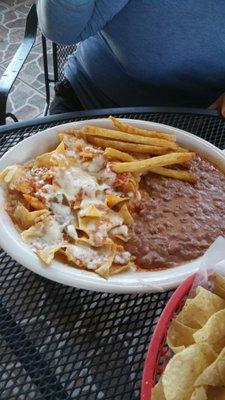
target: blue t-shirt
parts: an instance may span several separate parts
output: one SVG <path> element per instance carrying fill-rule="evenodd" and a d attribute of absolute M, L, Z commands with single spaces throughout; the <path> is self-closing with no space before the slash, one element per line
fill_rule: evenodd
<path fill-rule="evenodd" d="M 38 7 L 39 23 L 44 34 L 53 41 L 64 44 L 78 43 L 77 50 L 69 57 L 65 70 L 65 74 L 85 108 L 91 108 L 121 106 L 171 106 L 208 107 L 225 89 L 225 0 L 38 0 Z"/>

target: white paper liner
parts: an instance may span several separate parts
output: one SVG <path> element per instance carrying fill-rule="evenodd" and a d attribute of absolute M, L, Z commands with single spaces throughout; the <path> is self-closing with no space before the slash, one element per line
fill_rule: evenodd
<path fill-rule="evenodd" d="M 196 287 L 200 285 L 208 288 L 208 278 L 213 272 L 217 272 L 225 277 L 225 239 L 220 235 L 208 249 L 205 253 L 201 261 L 201 264 L 195 278 L 190 294 L 190 296 L 194 295 Z"/>

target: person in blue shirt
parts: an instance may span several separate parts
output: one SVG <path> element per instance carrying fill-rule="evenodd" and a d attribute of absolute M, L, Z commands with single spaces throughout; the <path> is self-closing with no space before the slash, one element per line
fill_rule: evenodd
<path fill-rule="evenodd" d="M 40 27 L 45 36 L 55 42 L 66 45 L 77 43 L 77 49 L 68 59 L 65 69 L 65 79 L 57 84 L 55 98 L 51 106 L 51 113 L 56 113 L 84 109 L 132 106 L 172 106 L 195 107 L 218 109 L 225 117 L 225 101 L 223 93 L 225 89 L 225 0 L 220 0 L 38 0 L 37 7 Z"/>

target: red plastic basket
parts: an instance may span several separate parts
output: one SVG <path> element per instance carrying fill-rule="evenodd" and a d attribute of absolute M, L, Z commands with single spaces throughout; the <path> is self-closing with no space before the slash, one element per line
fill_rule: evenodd
<path fill-rule="evenodd" d="M 185 298 L 189 293 L 195 279 L 195 275 L 192 275 L 183 282 L 176 290 L 168 302 L 165 308 L 160 317 L 153 334 L 151 340 L 148 350 L 147 355 L 145 362 L 142 380 L 141 393 L 141 400 L 151 400 L 151 390 L 155 385 L 157 381 L 157 376 L 162 373 L 167 363 L 171 356 L 170 350 L 166 344 L 166 338 L 167 330 L 169 326 L 171 320 L 176 312 L 178 312 L 182 307 L 184 303 Z"/>

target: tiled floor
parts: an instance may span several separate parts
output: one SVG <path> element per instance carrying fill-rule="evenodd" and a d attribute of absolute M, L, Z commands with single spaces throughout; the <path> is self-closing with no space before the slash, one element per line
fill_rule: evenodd
<path fill-rule="evenodd" d="M 40 31 L 37 36 L 36 42 L 13 88 L 8 100 L 7 107 L 7 111 L 15 114 L 19 120 L 22 120 L 34 118 L 42 114 L 45 106 L 45 92 L 43 68 L 42 49 Z M 23 37 L 24 33 L 26 17 L 31 5 L 35 0 L 0 0 L 0 78 L 14 55 Z M 7 122 L 11 122 L 10 118 Z"/>

